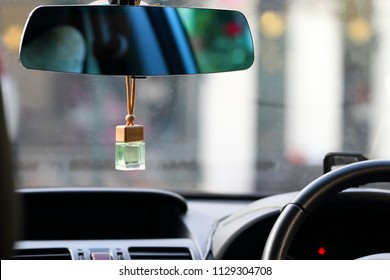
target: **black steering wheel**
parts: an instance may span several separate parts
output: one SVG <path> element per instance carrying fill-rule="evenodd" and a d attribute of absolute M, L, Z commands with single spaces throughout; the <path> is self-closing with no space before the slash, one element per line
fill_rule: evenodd
<path fill-rule="evenodd" d="M 284 207 L 273 227 L 268 237 L 263 253 L 262 260 L 278 260 L 285 259 L 291 243 L 294 238 L 297 231 L 308 216 L 324 201 L 342 191 L 351 187 L 369 183 L 384 182 L 390 182 L 390 161 L 386 160 L 368 160 L 347 165 L 338 169 L 325 174 L 320 177 L 302 189 L 294 199 Z M 390 254 L 386 254 L 388 258 Z"/>

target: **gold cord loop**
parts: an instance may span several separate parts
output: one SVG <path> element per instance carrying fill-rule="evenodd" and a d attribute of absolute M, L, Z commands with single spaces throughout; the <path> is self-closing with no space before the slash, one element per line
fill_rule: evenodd
<path fill-rule="evenodd" d="M 136 86 L 136 79 L 133 77 L 126 76 L 126 83 L 127 101 L 128 113 L 126 117 L 126 125 L 129 126 L 134 126 L 135 122 L 134 108 L 135 106 Z"/>

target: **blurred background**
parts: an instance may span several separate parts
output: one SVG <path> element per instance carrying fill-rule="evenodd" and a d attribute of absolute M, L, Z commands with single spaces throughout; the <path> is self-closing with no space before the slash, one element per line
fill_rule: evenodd
<path fill-rule="evenodd" d="M 269 194 L 300 189 L 322 173 L 322 159 L 327 152 L 360 152 L 371 158 L 390 158 L 390 45 L 390 2 L 381 0 L 233 0 L 179 1 L 172 0 L 148 1 L 149 4 L 235 9 L 244 13 L 250 24 L 255 46 L 255 64 L 248 70 L 230 73 L 195 76 L 156 77 L 139 80 L 137 88 L 137 101 L 135 111 L 138 123 L 146 127 L 146 171 L 124 172 L 114 170 L 115 125 L 125 124 L 126 106 L 125 78 L 116 77 L 64 74 L 26 70 L 18 62 L 19 43 L 25 21 L 33 7 L 44 4 L 87 4 L 91 1 L 15 0 L 2 0 L 0 12 L 0 67 L 1 83 L 9 124 L 18 187 L 55 186 L 92 186 L 161 188 L 184 192 L 249 193 Z"/>

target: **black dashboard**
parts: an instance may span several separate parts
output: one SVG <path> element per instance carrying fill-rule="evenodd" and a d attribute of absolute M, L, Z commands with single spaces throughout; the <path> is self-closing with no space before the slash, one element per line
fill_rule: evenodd
<path fill-rule="evenodd" d="M 25 228 L 23 239 L 30 240 L 88 240 L 111 239 L 141 239 L 189 238 L 189 233 L 179 216 L 187 211 L 187 205 L 184 199 L 171 193 L 159 191 L 145 191 L 133 190 L 128 192 L 108 191 L 92 191 L 81 190 L 77 191 L 24 192 L 22 197 L 25 210 L 24 212 Z"/>
<path fill-rule="evenodd" d="M 190 236 L 190 232 L 182 220 L 182 216 L 187 210 L 186 201 L 180 196 L 173 193 L 155 190 L 81 189 L 74 190 L 68 189 L 35 190 L 19 190 L 20 200 L 23 207 L 23 234 L 16 251 L 15 258 L 22 259 L 42 258 L 42 256 L 58 255 L 62 256 L 67 253 L 57 253 L 68 250 L 68 259 L 94 259 L 98 258 L 117 259 L 156 258 L 170 259 L 179 257 L 186 259 L 199 258 L 199 251 Z"/>
<path fill-rule="evenodd" d="M 257 199 L 183 197 L 175 193 L 157 190 L 88 188 L 84 189 L 22 189 L 17 192 L 23 209 L 23 234 L 15 246 L 14 259 L 120 259 L 260 259 L 269 233 L 283 206 L 297 194 L 290 193 Z M 320 207 L 306 221 L 297 234 L 288 253 L 288 259 L 354 259 L 368 255 L 390 252 L 390 228 L 389 224 L 390 210 L 390 191 L 375 189 L 351 189 L 340 194 Z"/>

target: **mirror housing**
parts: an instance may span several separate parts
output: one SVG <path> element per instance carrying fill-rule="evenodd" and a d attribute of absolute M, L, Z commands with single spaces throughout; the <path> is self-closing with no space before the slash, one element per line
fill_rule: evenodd
<path fill-rule="evenodd" d="M 242 70 L 249 68 L 253 64 L 254 58 L 253 43 L 248 23 L 244 15 L 238 11 L 195 8 L 160 7 L 152 6 L 122 6 L 118 5 L 96 6 L 71 5 L 69 6 L 40 6 L 31 13 L 24 30 L 19 57 L 21 64 L 28 69 L 70 73 L 124 76 L 151 76 L 201 74 Z"/>

